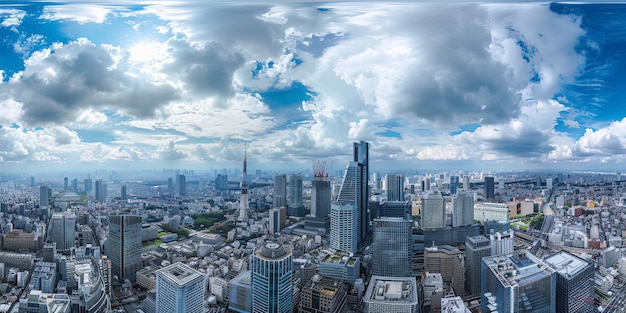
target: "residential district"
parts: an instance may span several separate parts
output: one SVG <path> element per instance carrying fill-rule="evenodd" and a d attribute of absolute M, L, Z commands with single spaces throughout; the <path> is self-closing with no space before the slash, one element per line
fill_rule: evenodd
<path fill-rule="evenodd" d="M 626 189 L 620 173 L 564 172 L 494 172 L 484 171 L 426 172 L 386 172 L 369 169 L 369 142 L 354 142 L 353 156 L 342 171 L 334 171 L 325 161 L 317 161 L 300 173 L 248 172 L 245 156 L 242 168 L 213 170 L 197 173 L 193 170 L 112 171 L 100 170 L 87 174 L 48 174 L 0 175 L 0 312 L 126 312 L 131 313 L 220 312 L 623 312 L 625 307 L 626 258 L 623 254 Z"/>

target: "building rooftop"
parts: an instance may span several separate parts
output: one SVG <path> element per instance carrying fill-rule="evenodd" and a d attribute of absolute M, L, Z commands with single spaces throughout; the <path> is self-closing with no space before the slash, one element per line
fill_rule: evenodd
<path fill-rule="evenodd" d="M 269 241 L 263 243 L 257 251 L 256 254 L 258 256 L 267 259 L 280 259 L 289 254 L 291 249 L 281 244 L 276 242 Z"/>
<path fill-rule="evenodd" d="M 199 272 L 184 264 L 180 262 L 178 262 L 168 266 L 157 271 L 157 277 L 159 274 L 168 280 L 180 286 L 184 286 L 184 285 L 198 277 L 204 276 Z"/>
<path fill-rule="evenodd" d="M 375 275 L 371 277 L 369 285 L 365 295 L 364 300 L 370 302 L 389 302 L 411 304 L 417 304 L 418 302 L 416 281 L 414 277 L 399 277 L 377 276 Z"/>
<path fill-rule="evenodd" d="M 321 294 L 330 298 L 333 298 L 343 285 L 344 284 L 342 280 L 335 279 L 323 276 L 316 275 L 307 283 L 306 287 L 318 292 Z"/>
<path fill-rule="evenodd" d="M 561 251 L 557 253 L 544 259 L 545 262 L 549 265 L 557 272 L 561 275 L 568 278 L 572 277 L 576 275 L 580 272 L 584 270 L 590 263 L 580 258 L 565 251 Z"/>
<path fill-rule="evenodd" d="M 449 297 L 447 298 L 442 298 L 441 301 L 441 312 L 444 313 L 462 313 L 471 312 L 466 307 L 461 297 Z"/>
<path fill-rule="evenodd" d="M 503 286 L 515 286 L 524 285 L 531 281 L 534 281 L 551 275 L 555 271 L 540 259 L 536 257 L 529 252 L 524 250 L 520 250 L 509 254 L 482 258 L 488 267 L 501 282 Z"/>

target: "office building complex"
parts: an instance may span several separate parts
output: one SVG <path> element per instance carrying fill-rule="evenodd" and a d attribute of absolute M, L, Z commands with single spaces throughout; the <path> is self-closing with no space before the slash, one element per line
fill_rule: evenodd
<path fill-rule="evenodd" d="M 251 271 L 243 271 L 234 278 L 228 283 L 229 297 L 229 302 L 228 306 L 229 310 L 241 313 L 247 313 L 251 312 L 251 292 L 252 294 L 251 285 Z"/>
<path fill-rule="evenodd" d="M 330 247 L 334 249 L 352 253 L 356 253 L 359 238 L 358 234 L 358 208 L 353 204 L 346 204 L 342 205 L 336 204 L 331 204 L 330 229 Z"/>
<path fill-rule="evenodd" d="M 375 205 L 376 202 L 370 204 L 370 208 L 372 211 L 373 217 L 398 217 L 407 219 L 411 220 L 411 209 L 412 209 L 410 201 L 384 201 Z"/>
<path fill-rule="evenodd" d="M 77 312 L 104 313 L 109 312 L 110 307 L 109 296 L 104 278 L 99 268 L 99 261 L 94 257 L 81 256 L 75 259 L 64 261 L 67 275 L 67 290 L 72 296 L 72 308 Z"/>
<path fill-rule="evenodd" d="M 487 200 L 493 200 L 495 197 L 495 181 L 494 177 L 484 177 L 484 198 Z"/>
<path fill-rule="evenodd" d="M 284 174 L 274 175 L 274 180 L 273 201 L 272 208 L 283 207 L 287 207 L 287 176 Z"/>
<path fill-rule="evenodd" d="M 19 313 L 71 313 L 70 296 L 66 294 L 56 294 L 44 293 L 38 290 L 31 290 L 27 297 L 19 299 Z"/>
<path fill-rule="evenodd" d="M 514 249 L 514 235 L 513 231 L 509 231 L 502 233 L 499 232 L 494 234 L 489 234 L 490 242 L 490 255 L 494 256 L 499 255 L 512 253 Z"/>
<path fill-rule="evenodd" d="M 403 175 L 399 174 L 388 174 L 386 177 L 387 201 L 404 201 L 404 179 Z"/>
<path fill-rule="evenodd" d="M 556 312 L 556 274 L 554 270 L 540 259 L 525 250 L 519 250 L 509 254 L 482 258 L 481 271 L 481 311 L 486 313 L 495 312 Z"/>
<path fill-rule="evenodd" d="M 480 281 L 481 259 L 484 257 L 490 256 L 491 247 L 489 239 L 482 235 L 473 236 L 467 237 L 465 245 L 465 264 L 466 268 L 465 272 L 466 286 L 466 290 L 468 290 L 471 295 L 479 295 L 481 291 L 480 286 Z"/>
<path fill-rule="evenodd" d="M 442 196 L 440 192 L 436 191 L 425 193 L 421 201 L 421 223 L 422 229 L 427 229 L 444 228 L 446 219 L 445 208 L 445 201 Z"/>
<path fill-rule="evenodd" d="M 457 227 L 470 225 L 474 223 L 474 205 L 473 196 L 470 194 L 465 192 L 461 192 L 456 194 L 456 195 L 453 199 L 452 224 L 453 227 Z"/>
<path fill-rule="evenodd" d="M 199 272 L 182 263 L 178 262 L 156 271 L 156 313 L 174 313 L 197 312 L 202 312 L 203 308 L 204 292 L 204 276 Z"/>
<path fill-rule="evenodd" d="M 289 209 L 297 209 L 303 206 L 302 198 L 303 192 L 303 183 L 301 174 L 292 174 L 289 179 L 289 198 L 288 205 Z"/>
<path fill-rule="evenodd" d="M 594 299 L 594 271 L 593 264 L 569 253 L 565 251 L 561 251 L 544 259 L 544 262 L 550 266 L 557 272 L 556 285 L 556 312 L 563 313 L 586 312 L 591 312 L 595 310 L 593 299 Z"/>
<path fill-rule="evenodd" d="M 464 254 L 458 249 L 454 247 L 446 245 L 442 245 L 443 246 L 429 247 L 425 248 L 424 255 L 424 270 L 433 273 L 440 273 L 444 282 L 452 287 L 456 295 L 463 296 L 465 295 L 465 265 Z"/>
<path fill-rule="evenodd" d="M 325 313 L 344 312 L 347 296 L 347 286 L 343 281 L 322 276 L 316 275 L 307 282 L 302 291 L 299 307 L 299 311 L 303 313 Z"/>
<path fill-rule="evenodd" d="M 109 235 L 107 241 L 107 245 L 106 254 L 111 263 L 112 274 L 117 276 L 120 280 L 128 279 L 134 283 L 136 279 L 136 272 L 141 269 L 141 250 L 142 244 L 141 239 L 142 221 L 140 216 L 128 215 L 115 215 L 108 218 L 109 224 Z"/>
<path fill-rule="evenodd" d="M 373 275 L 383 276 L 404 277 L 412 276 L 412 254 L 413 250 L 412 229 L 412 224 L 411 220 L 395 217 L 381 217 L 374 220 L 373 240 L 372 247 L 373 266 L 372 271 Z"/>
<path fill-rule="evenodd" d="M 378 312 L 397 313 L 418 313 L 420 307 L 418 298 L 417 285 L 414 277 L 386 277 L 373 275 L 370 280 L 369 285 L 363 298 L 364 308 L 363 312 L 370 313 Z"/>
<path fill-rule="evenodd" d="M 90 178 L 86 178 L 88 179 L 84 179 L 84 191 L 87 193 L 91 193 L 89 192 L 93 191 L 93 180 Z"/>
<path fill-rule="evenodd" d="M 319 274 L 325 277 L 342 280 L 354 285 L 356 279 L 360 278 L 360 269 L 361 263 L 359 257 L 351 256 L 347 253 L 338 251 L 334 254 L 327 255 L 319 264 Z"/>
<path fill-rule="evenodd" d="M 291 248 L 276 242 L 264 242 L 250 257 L 251 280 L 252 286 L 252 312 L 276 313 L 289 312 L 293 311 L 293 307 L 292 296 L 293 298 L 292 257 Z"/>
<path fill-rule="evenodd" d="M 49 225 L 48 240 L 49 242 L 56 243 L 56 248 L 61 251 L 69 250 L 75 246 L 76 222 L 76 215 L 70 212 L 65 212 L 61 213 L 56 213 L 52 214 Z"/>
<path fill-rule="evenodd" d="M 506 204 L 502 203 L 496 203 L 483 202 L 479 203 L 474 203 L 474 219 L 483 222 L 488 220 L 495 221 L 509 221 L 509 208 Z"/>

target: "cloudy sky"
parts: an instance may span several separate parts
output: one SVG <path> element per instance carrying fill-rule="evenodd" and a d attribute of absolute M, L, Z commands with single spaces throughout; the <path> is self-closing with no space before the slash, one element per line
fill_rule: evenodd
<path fill-rule="evenodd" d="M 0 6 L 0 171 L 37 171 L 47 169 L 143 168 L 218 168 L 241 164 L 244 143 L 248 143 L 251 168 L 307 169 L 315 158 L 333 160 L 336 167 L 342 167 L 350 157 L 352 141 L 370 141 L 372 166 L 381 169 L 552 169 L 623 170 L 626 163 L 626 4 L 471 3 L 437 4 L 406 2 L 312 2 L 207 4 L 199 1 L 145 1 L 132 5 L 88 1 L 22 2 Z"/>

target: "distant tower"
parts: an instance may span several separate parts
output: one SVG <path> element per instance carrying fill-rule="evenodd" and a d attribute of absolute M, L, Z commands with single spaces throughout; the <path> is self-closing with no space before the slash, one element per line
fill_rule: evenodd
<path fill-rule="evenodd" d="M 363 141 L 353 143 L 353 160 L 347 164 L 343 179 L 337 198 L 338 206 L 344 206 L 350 204 L 354 205 L 357 211 L 356 218 L 357 219 L 356 226 L 357 242 L 359 242 L 367 237 L 370 219 L 369 208 L 369 187 L 368 183 L 369 175 L 368 165 L 369 159 L 369 143 Z"/>
<path fill-rule="evenodd" d="M 40 207 L 47 207 L 48 205 L 49 198 L 48 197 L 48 187 L 46 186 L 40 186 L 40 202 L 39 200 Z"/>
<path fill-rule="evenodd" d="M 281 313 L 292 312 L 293 308 L 293 278 L 292 269 L 293 265 L 291 248 L 276 242 L 264 242 L 250 257 L 251 278 L 252 290 L 252 312 L 275 313 Z"/>
<path fill-rule="evenodd" d="M 301 207 L 303 206 L 302 201 L 303 188 L 302 175 L 300 174 L 292 174 L 289 179 L 289 199 L 288 203 L 289 215 L 295 216 L 299 216 L 299 211 L 301 211 Z"/>
<path fill-rule="evenodd" d="M 69 181 L 68 177 L 64 177 L 64 191 L 68 191 L 69 189 Z"/>
<path fill-rule="evenodd" d="M 286 202 L 287 192 L 287 177 L 284 173 L 279 175 L 275 175 L 274 180 L 273 206 L 273 208 L 282 207 L 286 207 L 287 201 Z"/>
<path fill-rule="evenodd" d="M 240 206 L 239 213 L 239 220 L 244 221 L 248 218 L 248 194 L 247 171 L 247 158 L 246 160 L 247 152 L 247 146 L 245 143 L 244 148 L 243 173 L 242 175 L 241 188 Z"/>
<path fill-rule="evenodd" d="M 121 188 L 121 200 L 125 201 L 126 200 L 128 199 L 127 191 L 127 187 L 126 185 L 122 185 Z"/>
<path fill-rule="evenodd" d="M 387 201 L 404 201 L 404 179 L 403 175 L 399 174 L 388 174 L 386 177 Z"/>
<path fill-rule="evenodd" d="M 421 201 L 421 210 L 422 220 L 421 225 L 422 229 L 444 228 L 446 224 L 445 207 L 445 202 L 440 192 L 436 191 L 433 191 L 425 194 Z"/>
<path fill-rule="evenodd" d="M 472 195 L 468 193 L 464 192 L 459 192 L 453 199 L 453 203 L 452 226 L 455 227 L 471 225 L 474 220 L 474 203 Z"/>
<path fill-rule="evenodd" d="M 179 194 L 183 196 L 187 194 L 186 191 L 186 176 L 182 174 L 180 175 L 178 175 L 178 182 Z"/>
<path fill-rule="evenodd" d="M 450 176 L 450 184 L 449 186 L 451 195 L 456 195 L 460 184 L 459 180 L 459 176 Z"/>
<path fill-rule="evenodd" d="M 484 177 L 484 195 L 485 199 L 489 199 L 493 200 L 495 197 L 495 182 L 494 177 Z"/>

